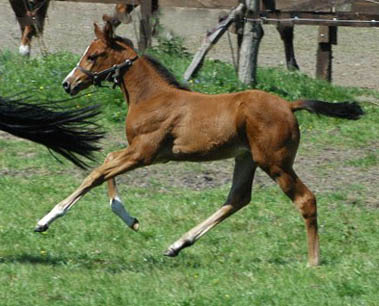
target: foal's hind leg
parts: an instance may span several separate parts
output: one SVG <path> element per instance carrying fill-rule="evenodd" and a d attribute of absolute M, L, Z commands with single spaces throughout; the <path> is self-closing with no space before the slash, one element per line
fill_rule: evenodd
<path fill-rule="evenodd" d="M 116 182 L 115 178 L 112 178 L 107 181 L 108 187 L 108 193 L 110 200 L 110 206 L 113 212 L 117 215 L 132 229 L 136 231 L 137 231 L 139 227 L 139 223 L 137 219 L 131 216 L 125 208 L 118 194 L 117 189 Z M 117 152 L 112 152 L 114 153 L 109 153 L 105 161 L 105 162 L 110 161 L 116 157 L 117 156 Z"/>
<path fill-rule="evenodd" d="M 176 256 L 184 248 L 192 245 L 203 235 L 225 219 L 249 203 L 251 199 L 251 195 L 252 183 L 256 167 L 255 163 L 252 161 L 250 153 L 243 156 L 236 158 L 232 186 L 225 204 L 207 219 L 186 233 L 178 240 L 170 246 L 164 255 L 171 256 Z"/>
<path fill-rule="evenodd" d="M 284 169 L 279 167 L 271 166 L 268 172 L 271 177 L 275 180 L 290 199 L 294 202 L 304 219 L 307 233 L 308 247 L 308 265 L 315 266 L 319 264 L 319 243 L 317 219 L 317 209 L 315 196 L 313 194 L 301 181 L 292 168 Z"/>

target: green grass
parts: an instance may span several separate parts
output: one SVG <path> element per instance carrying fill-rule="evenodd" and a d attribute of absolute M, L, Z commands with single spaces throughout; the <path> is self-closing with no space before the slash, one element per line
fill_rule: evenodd
<path fill-rule="evenodd" d="M 376 305 L 377 293 L 379 230 L 378 211 L 344 205 L 343 197 L 333 194 L 319 196 L 322 256 L 322 266 L 311 270 L 305 267 L 306 257 L 304 228 L 300 217 L 276 188 L 256 190 L 254 197 L 254 206 L 246 208 L 236 217 L 232 218 L 174 259 L 162 257 L 162 251 L 182 233 L 194 225 L 219 206 L 227 190 L 223 188 L 201 192 L 174 190 L 164 194 L 149 192 L 143 189 L 122 187 L 121 191 L 130 208 L 140 219 L 142 227 L 140 233 L 132 233 L 108 210 L 105 188 L 101 187 L 93 191 L 63 219 L 56 222 L 46 234 L 39 235 L 32 232 L 32 227 L 39 216 L 43 215 L 63 194 L 67 194 L 80 182 L 67 174 L 58 176 L 1 177 L 1 186 L 5 186 L 1 195 L 1 218 L 0 281 L 3 289 L 0 294 L 6 305 L 23 305 L 26 301 L 32 305 L 104 305 L 125 304 L 162 305 Z"/>
<path fill-rule="evenodd" d="M 120 184 L 120 193 L 131 213 L 139 218 L 142 229 L 137 233 L 130 231 L 109 209 L 105 186 L 98 187 L 85 196 L 64 218 L 56 221 L 45 234 L 37 234 L 32 231 L 37 220 L 77 187 L 86 174 L 68 163 L 58 164 L 42 146 L 15 139 L 0 139 L 0 305 L 251 305 L 379 305 L 379 212 L 377 203 L 370 201 L 379 192 L 375 184 L 367 185 L 355 180 L 355 175 L 377 169 L 378 143 L 378 108 L 364 102 L 365 115 L 361 120 L 353 122 L 320 117 L 303 113 L 298 115 L 303 135 L 300 155 L 311 159 L 332 148 L 340 153 L 353 152 L 345 159 L 337 159 L 320 165 L 315 174 L 331 182 L 346 174 L 340 169 L 351 168 L 352 177 L 339 188 L 318 191 L 321 250 L 321 266 L 317 268 L 306 268 L 307 254 L 303 221 L 293 206 L 276 186 L 256 185 L 254 189 L 252 204 L 220 225 L 176 258 L 165 258 L 161 253 L 175 240 L 218 208 L 225 199 L 229 186 L 199 191 L 169 186 L 162 180 L 148 189 Z M 0 54 L 0 95 L 7 96 L 25 90 L 40 98 L 66 99 L 59 83 L 78 61 L 77 55 L 62 53 L 27 61 L 8 52 Z M 290 100 L 302 97 L 332 101 L 354 100 L 361 96 L 379 97 L 378 92 L 353 88 L 344 88 L 313 80 L 298 73 L 269 69 L 259 71 L 259 88 L 271 91 Z M 118 90 L 99 89 L 81 98 L 66 102 L 77 106 L 101 102 L 103 114 L 99 121 L 110 134 L 122 135 L 123 117 L 127 111 L 122 97 Z M 207 61 L 201 72 L 190 85 L 193 89 L 209 93 L 226 92 L 244 89 L 244 85 L 238 83 L 230 66 L 217 61 Z M 155 49 L 153 52 L 180 78 L 190 60 L 187 56 L 174 56 Z M 105 151 L 98 154 L 99 159 L 104 158 L 106 152 L 119 146 L 110 139 Z"/>

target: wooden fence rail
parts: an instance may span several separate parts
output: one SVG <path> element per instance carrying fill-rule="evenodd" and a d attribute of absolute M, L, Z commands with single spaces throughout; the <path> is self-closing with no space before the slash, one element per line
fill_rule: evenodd
<path fill-rule="evenodd" d="M 159 7 L 178 7 L 195 8 L 216 9 L 231 8 L 239 4 L 239 0 L 159 0 Z M 129 4 L 138 5 L 143 2 L 147 2 L 150 0 L 56 0 L 54 1 L 77 2 L 97 3 L 114 4 Z"/>

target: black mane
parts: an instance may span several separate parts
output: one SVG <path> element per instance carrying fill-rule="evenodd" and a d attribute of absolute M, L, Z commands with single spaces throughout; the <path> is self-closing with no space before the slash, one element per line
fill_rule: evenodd
<path fill-rule="evenodd" d="M 178 89 L 189 91 L 191 90 L 187 87 L 179 83 L 173 74 L 156 59 L 149 55 L 145 55 L 143 56 L 155 69 L 169 84 L 170 85 Z"/>

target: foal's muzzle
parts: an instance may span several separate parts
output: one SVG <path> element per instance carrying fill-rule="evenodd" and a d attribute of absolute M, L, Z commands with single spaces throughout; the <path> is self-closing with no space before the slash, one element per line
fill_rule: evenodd
<path fill-rule="evenodd" d="M 84 89 L 89 86 L 88 85 L 86 86 L 84 82 L 80 82 L 80 81 L 72 83 L 68 80 L 64 80 L 62 84 L 64 91 L 72 96 L 76 95 L 77 93 L 83 89 Z"/>
<path fill-rule="evenodd" d="M 66 93 L 70 94 L 71 88 L 69 87 L 71 87 L 69 82 L 68 81 L 64 81 L 62 84 L 63 87 Z"/>
<path fill-rule="evenodd" d="M 72 96 L 78 93 L 79 92 L 78 87 L 80 86 L 72 86 L 71 82 L 67 80 L 62 83 L 63 89 L 64 89 L 66 93 L 70 94 Z"/>

